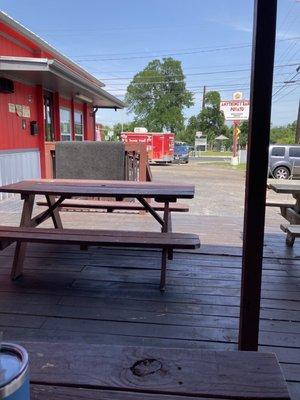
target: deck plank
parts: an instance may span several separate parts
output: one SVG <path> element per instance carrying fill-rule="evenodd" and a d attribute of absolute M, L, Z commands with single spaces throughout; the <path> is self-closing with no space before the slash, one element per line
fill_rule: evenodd
<path fill-rule="evenodd" d="M 45 343 L 28 343 L 29 356 L 31 360 L 31 379 L 33 383 L 46 384 L 50 382 L 54 385 L 69 385 L 88 388 L 104 388 L 108 390 L 123 390 L 144 393 L 222 398 L 227 397 L 237 399 L 288 399 L 287 388 L 274 354 L 267 353 L 194 350 L 175 348 L 171 349 L 159 349 L 152 347 L 121 346 Z"/>
<path fill-rule="evenodd" d="M 158 394 L 142 393 L 144 394 L 139 393 L 120 391 L 89 389 L 74 387 L 41 385 L 33 384 L 31 387 L 31 400 L 41 400 L 39 399 L 48 400 L 98 400 L 180 400 L 184 399 L 195 400 L 219 400 L 215 398 L 199 397 L 174 396 Z M 222 400 L 231 400 L 229 399 L 223 398 Z"/>

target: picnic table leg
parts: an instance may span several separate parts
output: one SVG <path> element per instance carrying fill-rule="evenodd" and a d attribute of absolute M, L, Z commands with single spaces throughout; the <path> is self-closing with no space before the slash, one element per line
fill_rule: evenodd
<path fill-rule="evenodd" d="M 296 193 L 292 195 L 296 201 L 296 202 L 290 213 L 289 214 L 289 210 L 285 207 L 281 207 L 281 215 L 286 219 L 292 224 L 298 225 L 299 224 L 300 210 L 300 198 L 299 194 Z M 289 247 L 293 247 L 295 241 L 295 237 L 292 233 L 287 233 L 286 238 L 286 245 Z"/>
<path fill-rule="evenodd" d="M 13 263 L 11 274 L 11 280 L 15 280 L 22 275 L 23 269 L 23 265 L 27 247 L 27 243 L 23 242 L 17 242 L 16 245 Z M 24 195 L 24 200 L 20 226 L 21 227 L 31 226 L 31 221 L 34 203 L 35 195 Z"/>
<path fill-rule="evenodd" d="M 169 202 L 165 202 L 164 213 L 163 219 L 164 223 L 164 224 L 162 227 L 162 232 L 172 232 L 172 224 L 171 213 L 169 209 Z M 173 259 L 173 250 L 174 249 L 170 248 L 168 250 L 168 259 L 171 260 Z"/>
<path fill-rule="evenodd" d="M 58 229 L 62 229 L 63 227 L 58 208 L 55 208 L 51 213 L 51 217 L 55 228 Z M 56 200 L 54 196 L 47 195 L 45 196 L 47 201 L 48 207 L 51 207 L 54 203 L 55 205 Z"/>
<path fill-rule="evenodd" d="M 162 291 L 165 291 L 166 281 L 166 272 L 167 260 L 168 250 L 167 248 L 163 248 L 162 252 L 161 269 L 160 287 L 161 292 Z"/>
<path fill-rule="evenodd" d="M 169 212 L 168 225 L 168 232 L 172 232 L 172 225 L 171 212 Z M 169 260 L 173 260 L 173 250 L 171 247 L 168 251 L 168 258 Z"/>
<path fill-rule="evenodd" d="M 286 245 L 290 247 L 293 247 L 295 240 L 295 236 L 289 233 L 287 233 L 286 240 Z"/>
<path fill-rule="evenodd" d="M 172 260 L 173 256 L 173 250 L 169 248 L 163 248 L 162 252 L 161 267 L 161 275 L 160 286 L 160 290 L 163 291 L 165 290 L 166 282 L 166 274 L 167 258 Z M 171 229 L 170 223 L 171 221 L 169 207 L 169 202 L 165 201 L 163 220 L 164 223 L 162 227 L 162 232 L 169 232 L 170 227 Z"/>

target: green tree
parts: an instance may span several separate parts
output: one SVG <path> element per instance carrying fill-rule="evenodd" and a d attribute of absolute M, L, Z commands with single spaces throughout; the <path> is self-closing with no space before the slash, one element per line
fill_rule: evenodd
<path fill-rule="evenodd" d="M 193 116 L 189 119 L 187 127 L 187 131 L 186 135 L 188 139 L 189 143 L 193 143 L 194 141 L 196 131 L 202 131 L 207 137 L 210 147 L 214 146 L 214 138 L 222 134 L 226 136 L 227 130 L 225 123 L 225 119 L 223 114 L 220 110 L 220 96 L 219 92 L 215 91 L 211 91 L 206 93 L 205 98 L 205 107 L 197 116 Z"/>
<path fill-rule="evenodd" d="M 200 126 L 201 126 L 199 117 L 199 113 L 197 116 L 193 116 L 189 118 L 187 127 L 184 134 L 185 140 L 183 140 L 192 145 L 193 145 L 195 141 L 195 136 L 196 132 L 201 130 Z"/>
<path fill-rule="evenodd" d="M 272 127 L 270 131 L 270 144 L 291 144 L 295 143 L 296 125 L 296 120 L 295 122 L 285 125 L 287 126 Z M 238 143 L 240 147 L 245 148 L 247 144 L 248 136 L 248 121 L 243 121 L 239 127 L 240 131 L 239 139 Z M 231 127 L 229 139 L 231 139 L 226 143 L 232 147 L 232 140 L 233 132 Z"/>
<path fill-rule="evenodd" d="M 114 136 L 115 140 L 120 140 L 120 136 L 121 132 L 129 132 L 133 131 L 136 126 L 140 126 L 133 121 L 132 122 L 128 122 L 123 124 L 122 123 L 118 123 L 113 126 L 113 128 Z"/>
<path fill-rule="evenodd" d="M 286 125 L 287 126 L 272 127 L 271 130 L 270 138 L 270 142 L 276 144 L 276 143 L 281 144 L 294 144 L 295 142 L 296 126 L 297 122 L 295 120 L 294 122 Z"/>
<path fill-rule="evenodd" d="M 135 121 L 141 126 L 145 126 L 150 131 L 171 131 L 175 133 L 184 130 L 184 123 L 183 108 L 193 106 L 193 98 L 191 93 L 186 88 L 185 77 L 182 70 L 181 62 L 170 58 L 164 58 L 162 61 L 157 59 L 150 62 L 145 69 L 135 75 L 133 79 L 127 88 L 127 92 L 125 98 L 129 111 L 135 114 Z"/>

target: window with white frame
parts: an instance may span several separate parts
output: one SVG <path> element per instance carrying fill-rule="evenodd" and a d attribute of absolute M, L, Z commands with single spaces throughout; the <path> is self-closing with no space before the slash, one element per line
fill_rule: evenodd
<path fill-rule="evenodd" d="M 66 108 L 60 108 L 60 128 L 61 140 L 64 141 L 71 141 L 72 139 L 71 112 L 72 111 Z"/>
<path fill-rule="evenodd" d="M 84 139 L 84 131 L 83 118 L 83 114 L 81 111 L 77 111 L 77 109 L 74 113 L 74 117 L 75 133 L 75 140 L 78 141 L 83 141 Z"/>

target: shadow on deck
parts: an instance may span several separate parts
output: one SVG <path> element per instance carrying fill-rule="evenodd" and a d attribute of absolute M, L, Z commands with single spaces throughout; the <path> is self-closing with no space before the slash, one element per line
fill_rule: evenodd
<path fill-rule="evenodd" d="M 14 245 L 0 253 L 0 318 L 4 339 L 21 343 L 28 341 L 90 343 L 232 350 L 237 348 L 241 261 L 241 247 L 204 245 L 198 253 L 176 252 L 168 268 L 167 292 L 162 295 L 158 289 L 160 261 L 160 252 L 148 251 L 92 248 L 87 251 L 80 251 L 77 247 L 36 245 L 30 244 L 28 248 L 25 264 L 25 276 L 17 282 L 10 282 L 9 275 Z M 293 252 L 286 252 L 282 234 L 266 234 L 265 247 L 260 335 L 260 350 L 277 353 L 293 399 L 300 399 L 300 255 L 297 251 L 297 243 Z"/>

